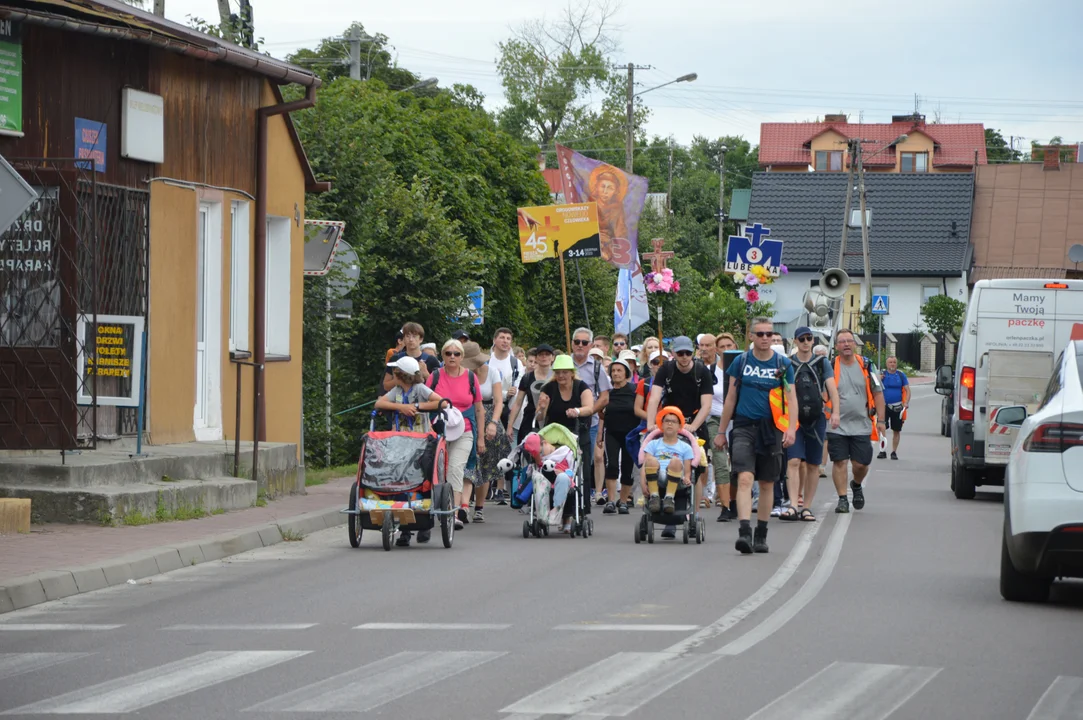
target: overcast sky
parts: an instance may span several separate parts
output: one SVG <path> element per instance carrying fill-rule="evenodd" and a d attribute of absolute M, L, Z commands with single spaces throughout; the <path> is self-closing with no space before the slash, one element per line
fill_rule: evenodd
<path fill-rule="evenodd" d="M 979 122 L 1016 138 L 1016 148 L 1060 134 L 1066 142 L 1083 141 L 1083 0 L 911 0 L 907 3 L 861 0 L 624 0 L 618 15 L 620 49 L 611 59 L 653 67 L 635 76 L 642 91 L 692 71 L 699 79 L 649 93 L 642 97 L 652 112 L 648 132 L 687 142 L 694 136 L 741 135 L 758 144 L 760 122 L 812 120 L 829 112 L 844 112 L 868 122 L 888 122 L 891 115 L 912 112 L 917 94 L 920 111 L 944 122 Z M 257 35 L 265 38 L 265 50 L 278 58 L 341 32 L 356 19 L 369 31 L 387 34 L 400 65 L 425 77 L 436 76 L 442 86 L 468 82 L 483 92 L 494 109 L 503 101 L 495 66 L 496 46 L 519 22 L 542 15 L 546 4 L 513 0 L 253 0 Z M 181 23 L 191 14 L 216 21 L 216 0 L 166 0 L 167 16 Z"/>

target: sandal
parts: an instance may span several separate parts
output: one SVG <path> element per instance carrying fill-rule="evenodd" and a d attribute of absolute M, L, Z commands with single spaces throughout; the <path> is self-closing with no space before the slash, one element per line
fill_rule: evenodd
<path fill-rule="evenodd" d="M 798 519 L 803 522 L 816 522 L 816 518 L 812 512 L 807 508 L 803 508 L 798 514 Z"/>
<path fill-rule="evenodd" d="M 787 505 L 783 507 L 781 512 L 778 517 L 781 520 L 790 522 L 799 520 L 801 516 L 799 512 L 791 505 Z"/>

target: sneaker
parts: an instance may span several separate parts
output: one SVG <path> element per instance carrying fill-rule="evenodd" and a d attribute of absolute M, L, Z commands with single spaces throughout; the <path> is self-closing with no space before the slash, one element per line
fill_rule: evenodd
<path fill-rule="evenodd" d="M 662 511 L 667 514 L 672 514 L 675 510 L 675 500 L 673 496 L 667 495 L 662 501 Z"/>
<path fill-rule="evenodd" d="M 877 456 L 877 459 L 885 459 L 887 458 L 887 454 L 885 451 L 881 451 Z"/>
<path fill-rule="evenodd" d="M 497 490 L 494 497 L 497 505 L 504 506 L 508 504 L 503 490 Z"/>
<path fill-rule="evenodd" d="M 411 539 L 412 533 L 408 531 L 404 531 L 400 533 L 400 534 L 395 544 L 398 547 L 409 547 Z"/>
<path fill-rule="evenodd" d="M 735 548 L 742 554 L 751 554 L 753 551 L 753 536 L 751 527 L 745 527 L 741 526 L 739 530 L 738 538 L 735 544 Z"/>
<path fill-rule="evenodd" d="M 460 528 L 464 525 L 469 523 L 468 512 L 466 507 L 460 507 L 457 514 L 458 526 Z"/>
<path fill-rule="evenodd" d="M 838 503 L 835 512 L 841 514 L 849 513 L 850 509 L 849 501 L 846 496 L 840 496 L 838 499 Z"/>
<path fill-rule="evenodd" d="M 655 493 L 650 495 L 648 504 L 648 508 L 650 512 L 655 513 L 660 512 L 661 508 L 661 501 L 659 495 Z"/>
<path fill-rule="evenodd" d="M 865 500 L 862 486 L 852 481 L 850 484 L 853 496 L 853 507 L 859 510 L 863 508 L 865 504 Z"/>
<path fill-rule="evenodd" d="M 673 525 L 668 525 L 661 531 L 660 537 L 664 539 L 676 539 L 676 527 Z"/>
<path fill-rule="evenodd" d="M 766 540 L 767 534 L 767 528 L 757 526 L 754 533 L 753 548 L 753 552 L 758 553 L 769 553 L 769 547 Z"/>
<path fill-rule="evenodd" d="M 566 534 L 570 533 L 572 528 L 572 524 L 571 519 L 564 524 L 562 528 L 562 532 Z"/>
<path fill-rule="evenodd" d="M 472 521 L 475 523 L 484 523 L 485 521 L 483 512 L 483 508 L 479 507 L 475 509 L 473 519 Z"/>
<path fill-rule="evenodd" d="M 600 494 L 595 495 L 595 504 L 598 506 L 602 506 L 606 504 L 607 500 L 607 495 L 605 491 Z"/>
<path fill-rule="evenodd" d="M 431 537 L 431 530 L 422 530 L 417 532 L 417 542 L 420 544 L 424 544 L 429 542 Z"/>
<path fill-rule="evenodd" d="M 821 467 L 819 473 L 819 477 L 822 478 L 826 478 L 827 476 L 826 468 L 822 466 Z"/>
<path fill-rule="evenodd" d="M 454 522 L 454 526 L 456 530 L 461 530 L 464 528 L 464 524 L 462 520 L 458 517 L 457 516 Z"/>
<path fill-rule="evenodd" d="M 617 506 L 617 510 L 618 514 L 623 515 L 628 515 L 630 512 L 629 508 L 628 503 L 624 502 L 620 502 Z"/>
<path fill-rule="evenodd" d="M 604 507 L 603 514 L 614 514 L 617 512 L 616 505 L 612 502 L 607 502 Z"/>
<path fill-rule="evenodd" d="M 898 460 L 898 458 L 897 453 L 893 451 L 890 455 L 891 460 Z"/>
<path fill-rule="evenodd" d="M 732 518 L 728 509 L 723 507 L 717 519 L 717 522 L 730 522 Z"/>
<path fill-rule="evenodd" d="M 780 517 L 783 511 L 783 507 L 775 505 L 772 509 L 770 513 L 770 517 Z"/>

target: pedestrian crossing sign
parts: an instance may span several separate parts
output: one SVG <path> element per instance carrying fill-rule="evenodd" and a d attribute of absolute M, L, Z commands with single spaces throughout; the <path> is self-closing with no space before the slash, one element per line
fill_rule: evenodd
<path fill-rule="evenodd" d="M 889 313 L 889 295 L 872 295 L 871 313 L 875 315 L 885 315 Z"/>

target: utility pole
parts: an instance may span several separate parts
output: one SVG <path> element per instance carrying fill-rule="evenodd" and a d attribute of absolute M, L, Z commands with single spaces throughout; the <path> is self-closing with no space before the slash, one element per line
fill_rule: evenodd
<path fill-rule="evenodd" d="M 153 12 L 156 16 L 163 17 L 165 16 L 165 0 L 154 0 Z"/>
<path fill-rule="evenodd" d="M 871 302 L 871 266 L 867 217 L 866 210 L 866 200 L 863 164 L 862 140 L 856 141 L 859 204 L 861 227 L 863 264 L 865 288 L 863 295 L 867 300 L 867 302 Z M 863 303 L 860 308 L 863 309 Z"/>
<path fill-rule="evenodd" d="M 670 217 L 672 213 L 672 199 L 673 177 L 673 136 L 669 137 L 669 163 L 668 182 L 666 206 L 666 227 L 669 228 L 670 221 Z"/>
<path fill-rule="evenodd" d="M 855 140 L 849 140 L 848 147 L 850 154 L 850 165 L 847 177 L 844 219 L 839 255 L 838 268 L 845 270 L 845 259 L 849 225 L 851 216 L 854 173 L 856 165 Z M 860 143 L 856 143 L 856 147 L 860 147 Z"/>
<path fill-rule="evenodd" d="M 727 150 L 727 145 L 720 145 L 720 185 L 718 215 L 719 224 L 718 229 L 718 252 L 719 262 L 724 264 L 726 257 L 724 223 L 725 223 L 724 200 L 725 157 Z"/>
<path fill-rule="evenodd" d="M 625 169 L 628 174 L 632 174 L 633 170 L 634 122 L 634 77 L 635 65 L 629 61 L 627 68 L 626 111 L 626 162 Z"/>
<path fill-rule="evenodd" d="M 351 31 L 349 39 L 350 78 L 354 80 L 361 80 L 361 67 L 360 54 L 361 38 L 360 29 L 355 26 Z"/>

